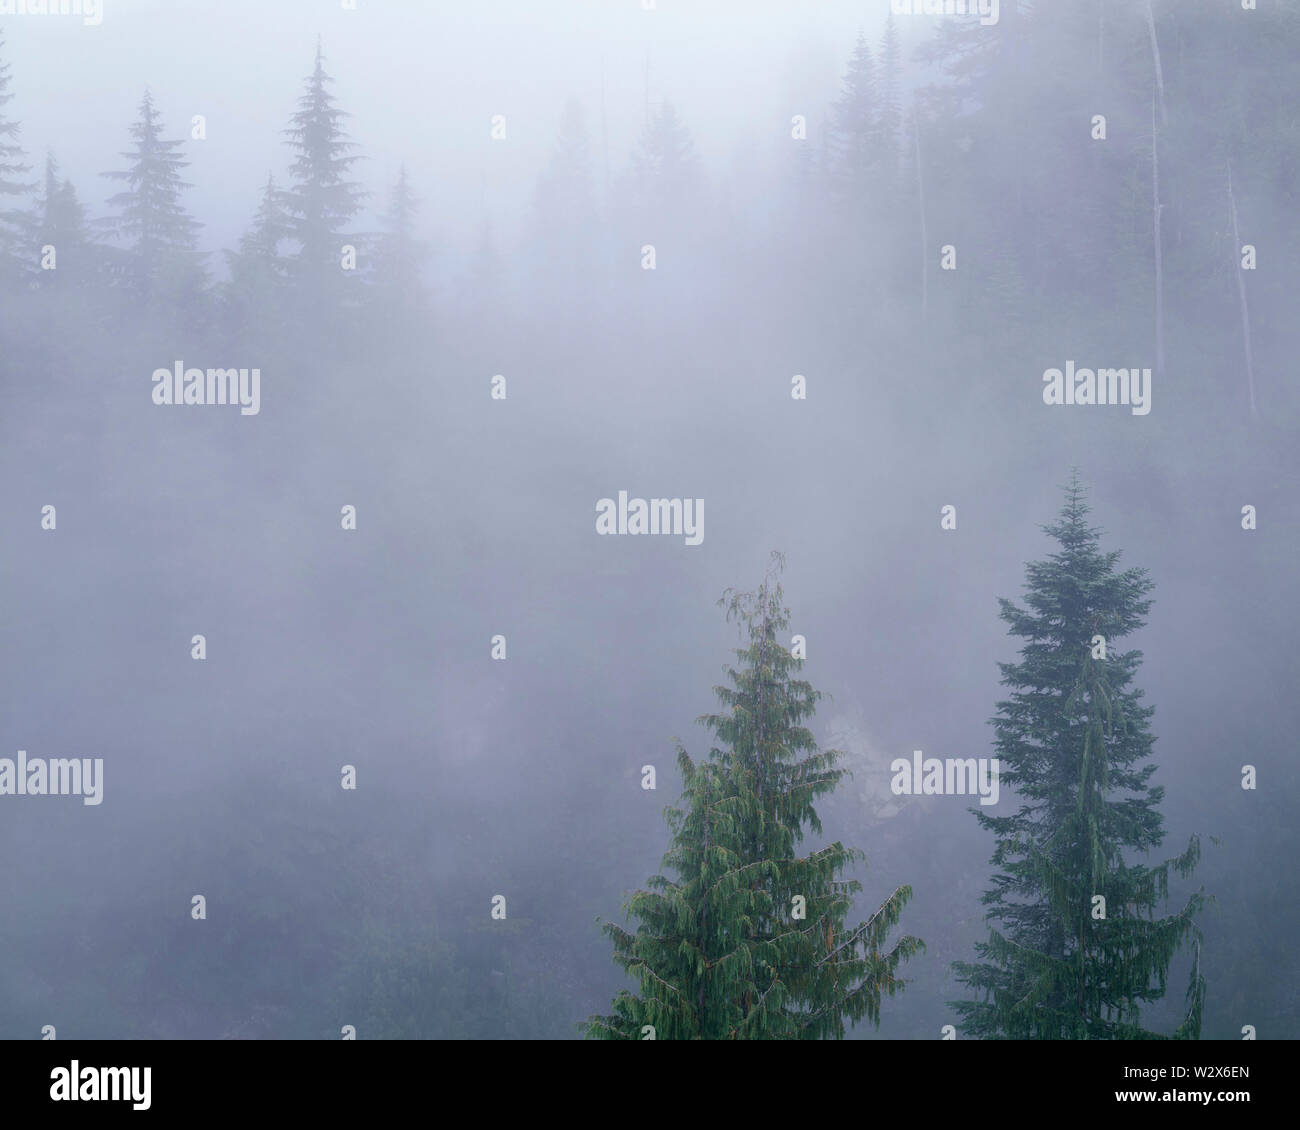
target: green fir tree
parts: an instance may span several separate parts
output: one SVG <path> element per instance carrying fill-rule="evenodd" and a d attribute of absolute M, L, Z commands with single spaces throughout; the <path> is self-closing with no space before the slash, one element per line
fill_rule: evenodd
<path fill-rule="evenodd" d="M 910 887 L 898 887 L 870 918 L 852 927 L 845 922 L 861 883 L 839 877 L 862 853 L 835 842 L 801 856 L 796 851 L 806 829 L 822 833 L 813 800 L 834 790 L 842 777 L 837 750 L 820 751 L 805 724 L 821 695 L 797 675 L 803 664 L 779 641 L 790 621 L 775 574 L 783 564 L 778 556 L 757 593 L 725 593 L 721 603 L 748 633 L 748 645 L 735 650 L 740 665 L 726 668 L 731 684 L 714 688 L 724 711 L 699 718 L 720 744 L 699 764 L 678 744 L 685 794 L 680 807 L 666 810 L 673 836 L 662 873 L 630 897 L 625 910 L 640 923 L 634 933 L 607 922 L 616 962 L 636 978 L 639 989 L 618 994 L 611 1015 L 591 1018 L 586 1032 L 593 1038 L 653 1039 L 842 1039 L 846 1025 L 864 1018 L 878 1025 L 882 997 L 904 987 L 897 968 L 923 944 L 905 936 L 889 947 L 887 937 L 911 895 Z"/>
<path fill-rule="evenodd" d="M 1128 861 L 1124 853 L 1147 853 L 1163 840 L 1162 786 L 1151 786 L 1152 714 L 1134 680 L 1143 653 L 1117 650 L 1115 644 L 1144 625 L 1152 583 L 1143 569 L 1116 570 L 1119 553 L 1099 550 L 1099 530 L 1088 526 L 1085 490 L 1074 476 L 1058 521 L 1044 530 L 1059 543 L 1059 551 L 1027 568 L 1026 609 L 1002 599 L 1001 616 L 1024 642 L 1019 663 L 1000 664 L 1003 684 L 1013 689 L 994 719 L 1001 783 L 1014 790 L 1022 804 L 1013 816 L 975 815 L 996 838 L 993 884 L 983 897 L 990 926 L 989 941 L 977 945 L 978 963 L 954 963 L 955 974 L 977 997 L 954 1004 L 962 1034 L 979 1038 L 1044 1039 L 1162 1039 L 1141 1026 L 1139 1007 L 1164 997 L 1170 961 L 1189 940 L 1194 951 L 1185 1015 L 1173 1038 L 1199 1039 L 1205 988 L 1199 961 L 1201 935 L 1195 921 L 1205 896 L 1194 892 L 1177 914 L 1156 918 L 1154 909 L 1169 898 L 1170 871 L 1189 876 L 1199 860 L 1200 842 L 1194 835 L 1182 855 L 1155 865 Z"/>

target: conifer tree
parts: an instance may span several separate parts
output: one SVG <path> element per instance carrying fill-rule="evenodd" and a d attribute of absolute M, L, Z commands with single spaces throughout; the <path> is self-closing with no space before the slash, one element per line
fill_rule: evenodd
<path fill-rule="evenodd" d="M 685 230 L 695 218 L 694 212 L 699 203 L 703 180 L 700 162 L 689 131 L 670 102 L 664 101 L 647 122 L 633 156 L 627 182 L 629 200 L 638 220 L 664 224 L 675 230 Z"/>
<path fill-rule="evenodd" d="M 538 293 L 562 305 L 572 302 L 575 294 L 584 294 L 596 285 L 598 226 L 595 186 L 589 141 L 581 103 L 571 98 L 566 104 L 548 167 L 539 175 L 534 196 L 532 244 L 539 261 Z"/>
<path fill-rule="evenodd" d="M 128 169 L 103 173 L 105 177 L 126 182 L 126 189 L 109 199 L 109 206 L 118 210 L 118 215 L 106 222 L 110 231 L 127 241 L 126 253 L 119 257 L 121 283 L 129 292 L 147 301 L 166 301 L 180 306 L 193 301 L 206 282 L 196 236 L 201 225 L 191 217 L 181 202 L 182 191 L 191 186 L 181 179 L 181 171 L 190 163 L 178 152 L 184 142 L 163 138 L 161 117 L 147 89 L 139 106 L 139 118 L 130 130 L 135 147 L 119 154 L 130 162 Z"/>
<path fill-rule="evenodd" d="M 797 675 L 802 663 L 778 640 L 790 620 L 775 573 L 782 563 L 778 557 L 757 593 L 726 592 L 721 602 L 748 634 L 747 645 L 735 650 L 740 666 L 726 668 L 731 685 L 714 688 L 724 712 L 699 718 L 720 744 L 699 764 L 678 744 L 685 793 L 680 806 L 666 810 L 673 836 L 662 873 L 630 897 L 626 910 L 640 922 L 634 934 L 611 922 L 603 928 L 615 947 L 615 961 L 636 978 L 639 988 L 618 994 L 611 1015 L 591 1018 L 586 1031 L 591 1038 L 618 1039 L 659 1039 L 842 1039 L 847 1024 L 864 1018 L 878 1024 L 882 994 L 892 995 L 903 987 L 897 967 L 922 945 L 908 936 L 889 947 L 887 939 L 912 891 L 899 886 L 869 919 L 852 927 L 845 922 L 860 883 L 838 877 L 861 853 L 835 842 L 799 857 L 796 848 L 807 830 L 822 833 L 813 800 L 834 790 L 843 774 L 837 750 L 820 751 L 805 724 L 821 695 Z"/>
<path fill-rule="evenodd" d="M 595 211 L 595 191 L 590 146 L 581 103 L 576 99 L 570 99 L 564 107 L 556 140 L 547 169 L 539 175 L 535 198 L 535 206 L 539 219 L 552 225 L 557 224 L 566 230 L 590 223 Z"/>
<path fill-rule="evenodd" d="M 830 145 L 830 169 L 832 191 L 853 214 L 862 215 L 874 202 L 872 197 L 879 184 L 879 172 L 886 156 L 881 145 L 881 123 L 875 65 L 864 35 L 860 33 L 845 73 L 841 95 L 833 107 L 831 128 L 828 138 Z"/>
<path fill-rule="evenodd" d="M 327 86 L 335 80 L 325 72 L 323 52 L 318 42 L 313 72 L 306 80 L 306 89 L 288 128 L 284 132 L 295 155 L 291 167 L 292 184 L 285 197 L 293 238 L 298 247 L 289 272 L 310 299 L 327 295 L 338 297 L 344 293 L 340 260 L 344 228 L 358 213 L 366 193 L 349 177 L 353 165 L 362 158 L 352 152 L 357 146 L 344 135 L 341 123 L 350 115 L 338 108 Z"/>
<path fill-rule="evenodd" d="M 885 184 L 893 189 L 898 186 L 901 174 L 903 108 L 901 49 L 896 24 L 891 10 L 888 15 L 880 47 L 880 67 L 878 129 L 882 164 L 885 170 Z"/>
<path fill-rule="evenodd" d="M 7 117 L 4 108 L 15 96 L 8 88 L 11 81 L 10 66 L 0 54 L 0 276 L 7 285 L 12 285 L 20 274 L 19 265 L 13 256 L 17 255 L 21 218 L 19 210 L 9 205 L 28 192 L 33 187 L 22 179 L 31 167 L 23 163 L 23 151 L 16 141 L 21 125 Z M 0 34 L 0 52 L 4 46 L 4 37 Z"/>
<path fill-rule="evenodd" d="M 1151 786 L 1152 714 L 1134 680 L 1143 653 L 1117 650 L 1115 644 L 1144 625 L 1152 584 L 1143 569 L 1116 570 L 1119 552 L 1101 552 L 1099 530 L 1088 526 L 1084 487 L 1073 477 L 1058 521 L 1044 529 L 1061 549 L 1027 568 L 1026 609 L 1001 599 L 1001 616 L 1024 641 L 1019 662 L 1000 664 L 1003 684 L 1013 689 L 993 720 L 1002 781 L 1022 802 L 1013 816 L 975 815 L 997 839 L 992 863 L 998 870 L 982 901 L 989 907 L 990 939 L 975 946 L 980 962 L 954 964 L 956 975 L 978 998 L 955 1003 L 962 1034 L 974 1037 L 1025 1039 L 1126 1039 L 1161 1038 L 1141 1027 L 1140 1006 L 1163 997 L 1170 963 L 1181 945 L 1191 940 L 1194 955 L 1184 1017 L 1173 1037 L 1199 1039 L 1205 985 L 1199 969 L 1200 933 L 1195 921 L 1205 896 L 1194 892 L 1178 913 L 1156 919 L 1154 908 L 1168 900 L 1170 871 L 1188 877 L 1199 859 L 1199 841 L 1194 835 L 1182 855 L 1155 865 L 1130 862 L 1124 853 L 1147 852 L 1162 842 L 1161 786 Z"/>
<path fill-rule="evenodd" d="M 251 227 L 240 239 L 238 250 L 226 252 L 231 278 L 226 290 L 227 301 L 237 323 L 244 324 L 266 314 L 274 315 L 283 293 L 287 271 L 281 245 L 291 237 L 291 222 L 285 207 L 284 194 L 269 174 Z"/>
<path fill-rule="evenodd" d="M 91 258 L 95 245 L 87 224 L 85 212 L 72 183 L 58 177 L 58 163 L 51 152 L 47 157 L 43 180 L 33 209 L 26 218 L 26 259 L 31 266 L 34 285 L 43 289 L 82 284 L 91 278 L 95 265 Z M 45 248 L 52 249 L 55 264 L 52 270 L 38 269 L 45 259 Z"/>
<path fill-rule="evenodd" d="M 429 254 L 427 242 L 418 237 L 416 227 L 419 203 L 410 186 L 407 172 L 404 164 L 390 192 L 387 209 L 380 218 L 383 228 L 376 242 L 375 297 L 382 309 L 398 321 L 408 321 L 425 313 L 427 295 L 423 279 L 423 268 Z"/>

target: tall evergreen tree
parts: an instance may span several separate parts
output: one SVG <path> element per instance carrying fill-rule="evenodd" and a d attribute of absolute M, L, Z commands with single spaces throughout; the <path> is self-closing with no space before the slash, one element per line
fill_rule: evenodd
<path fill-rule="evenodd" d="M 677 746 L 685 793 L 681 807 L 666 810 L 673 837 L 663 867 L 676 876 L 656 875 L 625 907 L 640 923 L 634 934 L 611 922 L 603 928 L 614 944 L 616 962 L 638 979 L 638 992 L 622 991 L 613 1003 L 613 1014 L 591 1018 L 587 1031 L 592 1038 L 642 1039 L 653 1026 L 655 1039 L 842 1039 L 847 1024 L 865 1017 L 878 1024 L 881 998 L 903 988 L 897 967 L 922 945 L 908 936 L 888 948 L 887 939 L 912 891 L 899 886 L 868 920 L 851 927 L 845 921 L 860 883 L 838 877 L 861 853 L 835 842 L 800 857 L 795 850 L 806 829 L 822 833 L 813 800 L 834 790 L 842 775 L 837 751 L 820 751 L 805 723 L 821 695 L 796 675 L 803 664 L 778 640 L 790 621 L 773 569 L 755 594 L 727 592 L 720 602 L 748 633 L 748 645 L 735 650 L 741 665 L 727 668 L 731 685 L 714 688 L 724 712 L 699 718 L 720 743 L 701 764 Z"/>
<path fill-rule="evenodd" d="M 853 214 L 861 215 L 876 202 L 872 198 L 879 185 L 880 175 L 886 156 L 881 144 L 881 124 L 875 64 L 864 34 L 860 33 L 847 67 L 840 96 L 833 108 L 831 129 L 829 133 L 831 187 L 834 194 Z"/>
<path fill-rule="evenodd" d="M 43 182 L 33 209 L 27 216 L 25 239 L 25 258 L 31 268 L 34 285 L 42 289 L 61 288 L 85 283 L 92 277 L 95 267 L 92 255 L 97 250 L 87 224 L 85 211 L 72 184 L 58 176 L 58 163 L 51 152 L 47 156 Z M 46 248 L 52 249 L 54 268 L 47 270 L 42 268 L 46 258 Z"/>
<path fill-rule="evenodd" d="M 407 321 L 425 314 L 427 305 L 427 295 L 423 277 L 423 267 L 429 256 L 428 244 L 416 234 L 419 202 L 411 188 L 404 164 L 390 192 L 386 210 L 380 218 L 383 228 L 376 242 L 375 269 L 373 273 L 376 290 L 375 297 L 382 309 L 400 321 Z"/>
<path fill-rule="evenodd" d="M 344 294 L 340 261 L 341 247 L 348 242 L 343 235 L 344 228 L 359 212 L 366 193 L 350 176 L 353 165 L 362 158 L 351 152 L 358 147 L 343 134 L 342 123 L 349 115 L 338 107 L 327 86 L 335 80 L 325 72 L 323 50 L 318 42 L 313 72 L 306 80 L 306 89 L 288 128 L 284 132 L 295 155 L 291 167 L 292 184 L 285 197 L 293 238 L 299 247 L 291 264 L 291 274 L 310 297 Z"/>
<path fill-rule="evenodd" d="M 632 160 L 627 179 L 627 198 L 638 220 L 667 226 L 674 230 L 684 230 L 697 221 L 703 180 L 701 165 L 689 131 L 670 102 L 664 101 L 646 123 Z"/>
<path fill-rule="evenodd" d="M 597 285 L 596 272 L 600 229 L 589 141 L 581 103 L 571 98 L 563 110 L 556 142 L 547 168 L 539 175 L 534 196 L 532 243 L 538 260 L 538 296 L 550 296 L 556 304 L 567 304 Z"/>
<path fill-rule="evenodd" d="M 590 224 L 596 211 L 594 178 L 589 140 L 581 103 L 576 99 L 569 99 L 564 107 L 554 148 L 547 169 L 539 175 L 534 203 L 540 221 L 568 228 Z"/>
<path fill-rule="evenodd" d="M 103 173 L 105 177 L 126 182 L 126 189 L 110 198 L 108 204 L 119 212 L 105 224 L 111 232 L 126 241 L 126 251 L 120 258 L 120 281 L 129 292 L 147 301 L 161 301 L 181 305 L 193 302 L 206 281 L 197 236 L 201 225 L 191 217 L 181 201 L 182 191 L 191 186 L 181 179 L 181 171 L 190 164 L 179 151 L 184 142 L 163 138 L 161 118 L 148 89 L 140 102 L 138 120 L 130 129 L 135 147 L 119 154 L 130 162 L 128 169 Z"/>
<path fill-rule="evenodd" d="M 268 315 L 274 318 L 283 295 L 288 266 L 281 247 L 291 237 L 292 225 L 285 207 L 284 193 L 276 184 L 273 176 L 268 174 L 251 228 L 241 237 L 237 251 L 226 251 L 231 278 L 226 288 L 226 300 L 236 322 L 244 325 Z"/>
<path fill-rule="evenodd" d="M 16 141 L 21 125 L 7 116 L 4 108 L 15 96 L 9 89 L 11 80 L 10 66 L 0 55 L 0 279 L 7 285 L 14 285 L 21 274 L 20 266 L 15 257 L 18 252 L 20 212 L 13 204 L 33 187 L 22 178 L 31 168 L 23 163 L 23 151 Z M 4 46 L 4 37 L 0 34 L 0 51 Z"/>
<path fill-rule="evenodd" d="M 880 47 L 880 71 L 878 107 L 878 128 L 880 148 L 886 184 L 894 189 L 898 186 L 901 174 L 903 119 L 903 102 L 901 48 L 896 24 L 891 10 L 888 15 Z"/>
<path fill-rule="evenodd" d="M 1001 599 L 1001 616 L 1025 642 L 1019 663 L 1000 664 L 1003 684 L 1013 689 L 993 720 L 1003 783 L 1016 791 L 1022 806 L 1010 816 L 975 815 L 996 837 L 994 882 L 983 898 L 991 925 L 989 940 L 975 946 L 981 962 L 954 964 L 957 978 L 977 993 L 977 999 L 954 1003 L 964 1034 L 976 1037 L 1026 1039 L 1124 1039 L 1161 1038 L 1141 1027 L 1139 1006 L 1164 996 L 1169 965 L 1178 949 L 1190 939 L 1195 952 L 1184 1017 L 1174 1038 L 1199 1038 L 1205 985 L 1199 969 L 1200 933 L 1194 919 L 1205 899 L 1198 890 L 1176 914 L 1156 919 L 1155 907 L 1167 900 L 1171 870 L 1188 877 L 1200 857 L 1196 836 L 1181 855 L 1154 866 L 1126 861 L 1125 852 L 1148 852 L 1163 841 L 1162 787 L 1151 785 L 1151 715 L 1133 681 L 1143 653 L 1115 650 L 1114 644 L 1144 625 L 1152 584 L 1143 569 L 1115 570 L 1120 553 L 1099 550 L 1099 530 L 1087 526 L 1085 492 L 1076 475 L 1069 484 L 1059 520 L 1044 530 L 1060 544 L 1059 551 L 1027 568 L 1026 609 Z"/>

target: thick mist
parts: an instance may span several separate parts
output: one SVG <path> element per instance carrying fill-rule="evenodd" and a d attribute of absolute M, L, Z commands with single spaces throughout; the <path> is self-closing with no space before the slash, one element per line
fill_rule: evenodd
<path fill-rule="evenodd" d="M 699 725 L 743 640 L 716 603 L 726 588 L 756 589 L 775 549 L 807 680 L 825 695 L 809 728 L 854 774 L 819 804 L 823 835 L 865 851 L 855 922 L 903 883 L 914 889 L 899 929 L 927 943 L 902 971 L 909 984 L 851 1038 L 938 1039 L 964 989 L 949 970 L 980 942 L 993 843 L 964 796 L 895 796 L 895 758 L 990 758 L 1002 664 L 1018 656 L 997 600 L 1021 600 L 1027 566 L 1056 550 L 1046 533 L 1076 468 L 1104 549 L 1154 581 L 1136 678 L 1152 717 L 1165 858 L 1201 836 L 1201 866 L 1171 886 L 1169 907 L 1204 887 L 1205 1039 L 1298 1037 L 1295 936 L 1300 522 L 1294 304 L 1300 174 L 1294 130 L 1300 4 L 1216 5 L 1109 1 L 998 4 L 998 18 L 892 14 L 890 2 L 504 2 L 102 0 L 102 19 L 0 10 L 0 433 L 0 758 L 102 758 L 102 798 L 0 795 L 0 1036 L 333 1039 L 350 1023 L 362 1038 L 575 1038 L 627 981 L 599 929 L 659 867 L 670 838 L 661 813 L 681 795 L 673 739 L 702 759 L 714 743 Z M 355 206 L 332 221 L 303 189 L 289 128 L 319 64 L 348 141 Z M 192 244 L 164 208 L 150 215 L 157 247 L 122 222 L 135 139 L 146 88 L 175 158 Z M 701 501 L 699 536 L 599 533 L 599 504 L 629 498 Z M 257 369 L 259 404 L 159 403 L 157 370 Z M 1148 405 L 1045 402 L 1048 372 L 1150 371 Z M 1184 949 L 1143 1022 L 1166 1031 L 1177 1021 L 1191 955 Z M 290 227 L 258 242 L 257 216 L 271 175 Z M 393 195 L 404 169 L 412 212 Z"/>

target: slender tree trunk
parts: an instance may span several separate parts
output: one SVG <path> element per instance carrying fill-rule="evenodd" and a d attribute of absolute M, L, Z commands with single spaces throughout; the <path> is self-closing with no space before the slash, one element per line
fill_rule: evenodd
<path fill-rule="evenodd" d="M 1163 376 L 1165 366 L 1162 249 L 1161 211 L 1163 206 L 1160 201 L 1158 154 L 1159 137 L 1156 124 L 1156 103 L 1153 95 L 1152 110 L 1152 177 L 1154 232 L 1153 238 L 1155 277 L 1156 374 Z"/>
<path fill-rule="evenodd" d="M 1146 0 L 1146 11 L 1149 33 L 1151 41 L 1155 78 L 1158 94 L 1162 127 L 1168 128 L 1161 59 L 1151 0 Z"/>
<path fill-rule="evenodd" d="M 920 214 L 922 262 L 922 313 L 924 319 L 928 308 L 928 238 L 925 207 L 920 140 L 919 117 L 914 99 L 913 106 L 913 126 L 917 179 L 918 201 Z"/>
<path fill-rule="evenodd" d="M 1253 355 L 1247 298 L 1243 270 L 1239 257 L 1241 252 L 1238 218 L 1232 181 L 1231 166 L 1229 161 L 1228 168 L 1228 191 L 1234 242 L 1233 254 L 1236 259 L 1236 274 L 1242 325 L 1250 410 L 1252 417 L 1257 417 L 1257 411 L 1253 370 Z"/>

